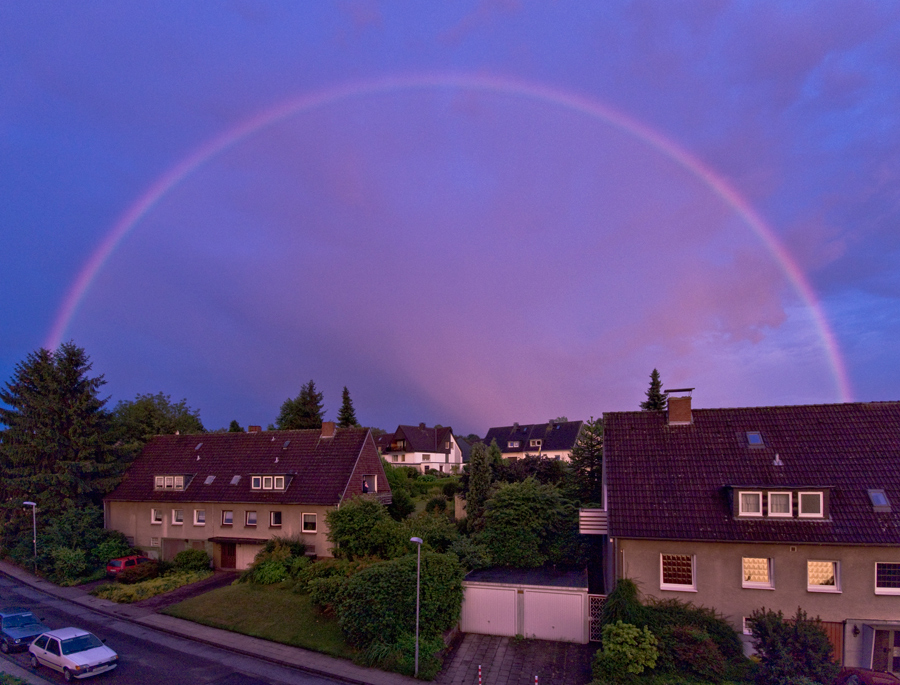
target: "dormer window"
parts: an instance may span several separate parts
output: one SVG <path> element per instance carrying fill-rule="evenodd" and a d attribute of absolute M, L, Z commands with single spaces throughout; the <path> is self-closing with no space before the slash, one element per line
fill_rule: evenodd
<path fill-rule="evenodd" d="M 821 518 L 824 516 L 823 509 L 823 493 L 819 492 L 801 492 L 799 495 L 799 517 L 804 518 Z"/>
<path fill-rule="evenodd" d="M 530 447 L 541 447 L 542 445 L 542 440 L 538 439 L 533 439 L 531 440 L 530 441 Z"/>
<path fill-rule="evenodd" d="M 520 442 L 518 441 L 509 441 L 508 444 L 508 448 L 512 449 L 516 449 L 520 447 Z"/>
<path fill-rule="evenodd" d="M 154 482 L 156 490 L 184 490 L 184 475 L 174 476 L 169 476 L 155 476 Z"/>
<path fill-rule="evenodd" d="M 739 495 L 739 512 L 740 516 L 753 516 L 760 517 L 763 515 L 762 508 L 762 492 L 741 492 Z"/>
<path fill-rule="evenodd" d="M 285 476 L 265 476 L 255 475 L 251 477 L 251 489 L 256 490 L 285 490 Z"/>
<path fill-rule="evenodd" d="M 770 492 L 768 495 L 768 515 L 771 517 L 792 517 L 793 511 L 792 492 Z"/>
<path fill-rule="evenodd" d="M 733 485 L 733 516 L 740 518 L 762 517 L 770 519 L 824 519 L 827 515 L 828 499 L 824 490 L 813 491 L 799 490 L 768 490 L 764 488 L 744 490 Z"/>

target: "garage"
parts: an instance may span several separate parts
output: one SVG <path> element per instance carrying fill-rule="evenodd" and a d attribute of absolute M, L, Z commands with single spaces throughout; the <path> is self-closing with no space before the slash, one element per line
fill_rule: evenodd
<path fill-rule="evenodd" d="M 460 624 L 460 631 L 511 637 L 519 635 L 529 638 L 584 644 L 588 642 L 588 586 L 587 571 L 559 571 L 552 569 L 485 569 L 470 572 L 463 581 L 464 594 Z"/>

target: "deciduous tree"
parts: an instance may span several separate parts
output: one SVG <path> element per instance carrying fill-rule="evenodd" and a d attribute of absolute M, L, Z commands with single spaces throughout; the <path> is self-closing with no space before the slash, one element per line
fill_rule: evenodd
<path fill-rule="evenodd" d="M 188 407 L 186 399 L 172 403 L 170 396 L 161 392 L 156 394 L 138 394 L 133 401 L 119 401 L 112 413 L 112 435 L 128 454 L 135 456 L 153 436 L 180 433 L 202 433 L 206 432 L 199 415 L 199 410 Z"/>
<path fill-rule="evenodd" d="M 650 376 L 650 385 L 645 394 L 647 399 L 640 404 L 641 409 L 647 411 L 661 411 L 666 409 L 668 393 L 662 391 L 662 386 L 658 370 L 654 368 Z"/>
<path fill-rule="evenodd" d="M 324 395 L 316 389 L 315 382 L 311 380 L 303 385 L 297 398 L 285 400 L 281 407 L 280 413 L 275 423 L 277 430 L 308 429 L 316 429 L 321 428 L 324 416 L 323 407 Z"/>

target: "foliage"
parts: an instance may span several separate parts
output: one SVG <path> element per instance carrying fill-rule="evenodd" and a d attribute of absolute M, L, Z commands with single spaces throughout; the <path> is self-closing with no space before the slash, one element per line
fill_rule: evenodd
<path fill-rule="evenodd" d="M 276 421 L 276 428 L 280 430 L 303 429 L 317 429 L 321 428 L 324 416 L 323 407 L 324 394 L 316 390 L 315 382 L 311 380 L 301 387 L 300 395 L 293 399 L 288 399 L 282 404 L 279 415 Z"/>
<path fill-rule="evenodd" d="M 51 553 L 54 563 L 54 570 L 61 578 L 73 579 L 84 575 L 88 569 L 87 552 L 83 549 L 73 548 L 60 546 L 52 549 Z"/>
<path fill-rule="evenodd" d="M 441 488 L 442 493 L 448 500 L 452 500 L 458 491 L 459 487 L 458 481 L 452 480 L 444 484 Z"/>
<path fill-rule="evenodd" d="M 396 467 L 382 458 L 384 469 L 392 495 L 392 502 L 388 507 L 388 513 L 394 520 L 401 521 L 415 511 L 415 505 L 410 495 L 411 481 L 418 474 L 417 470 L 404 467 Z"/>
<path fill-rule="evenodd" d="M 119 401 L 111 415 L 111 433 L 115 441 L 121 444 L 124 452 L 131 457 L 135 457 L 154 436 L 172 434 L 179 432 L 185 434 L 206 432 L 199 415 L 199 411 L 188 406 L 186 399 L 172 403 L 170 396 L 161 392 L 155 395 L 149 394 L 138 394 L 133 401 Z"/>
<path fill-rule="evenodd" d="M 832 683 L 840 668 L 833 660 L 833 650 L 818 618 L 811 620 L 799 606 L 793 619 L 785 619 L 783 613 L 764 609 L 755 610 L 747 620 L 752 633 L 752 642 L 761 663 L 756 678 L 756 683 L 771 685 L 799 685 L 802 677 L 816 683 Z"/>
<path fill-rule="evenodd" d="M 394 560 L 375 564 L 350 577 L 338 612 L 339 622 L 350 644 L 364 649 L 376 641 L 389 645 L 396 642 L 415 625 L 417 562 L 417 556 L 412 554 Z M 420 635 L 423 639 L 439 637 L 458 622 L 461 608 L 463 571 L 455 556 L 424 551 L 421 556 Z"/>
<path fill-rule="evenodd" d="M 382 642 L 373 643 L 363 652 L 361 661 L 368 666 L 376 666 L 383 670 L 398 672 L 404 675 L 411 676 L 415 673 L 415 635 L 411 632 L 402 634 L 393 644 L 386 644 Z M 440 671 L 442 663 L 438 655 L 445 647 L 443 640 L 439 637 L 428 638 L 424 639 L 420 635 L 419 642 L 419 678 L 423 680 L 433 680 Z"/>
<path fill-rule="evenodd" d="M 726 661 L 716 644 L 705 631 L 692 626 L 682 625 L 667 626 L 656 633 L 659 640 L 659 670 L 688 676 L 694 679 L 709 683 L 722 683 L 726 669 Z"/>
<path fill-rule="evenodd" d="M 740 638 L 725 618 L 711 608 L 701 607 L 674 599 L 659 600 L 651 599 L 647 604 L 649 628 L 657 634 L 666 626 L 692 626 L 706 633 L 713 641 L 726 660 L 733 661 L 743 659 L 743 650 Z"/>
<path fill-rule="evenodd" d="M 476 443 L 472 448 L 467 472 L 468 476 L 468 486 L 466 498 L 467 516 L 475 527 L 479 526 L 485 510 L 486 503 L 490 495 L 492 475 L 487 449 L 483 443 Z"/>
<path fill-rule="evenodd" d="M 266 541 L 263 547 L 257 554 L 252 565 L 239 577 L 238 582 L 268 585 L 284 581 L 303 570 L 308 562 L 299 562 L 300 558 L 305 560 L 306 546 L 301 539 L 275 536 Z"/>
<path fill-rule="evenodd" d="M 406 518 L 415 511 L 416 506 L 408 491 L 404 488 L 394 490 L 392 486 L 391 490 L 392 494 L 392 502 L 387 508 L 389 514 L 394 520 L 401 521 Z"/>
<path fill-rule="evenodd" d="M 490 567 L 492 564 L 489 552 L 485 545 L 474 540 L 468 536 L 460 536 L 448 547 L 448 552 L 456 555 L 463 567 L 468 570 L 473 570 Z"/>
<path fill-rule="evenodd" d="M 123 585 L 118 583 L 101 585 L 90 592 L 95 596 L 120 603 L 131 603 L 143 600 L 178 588 L 188 584 L 200 581 L 212 575 L 212 570 L 176 573 L 129 585 Z"/>
<path fill-rule="evenodd" d="M 459 537 L 456 527 L 446 516 L 439 513 L 422 512 L 405 520 L 402 526 L 402 539 L 407 540 L 414 536 L 421 538 L 428 549 L 442 553 L 446 552 Z"/>
<path fill-rule="evenodd" d="M 447 509 L 447 501 L 446 497 L 442 495 L 438 495 L 431 498 L 426 504 L 425 511 L 429 513 L 446 513 Z"/>
<path fill-rule="evenodd" d="M 356 496 L 338 508 L 330 511 L 325 515 L 329 530 L 328 539 L 338 546 L 332 551 L 335 557 L 351 559 L 374 556 L 384 559 L 391 559 L 404 553 L 408 547 L 398 523 L 389 516 L 385 507 L 377 500 L 370 496 Z"/>
<path fill-rule="evenodd" d="M 4 673 L 0 673 L 0 685 L 28 685 L 28 682 L 17 677 Z"/>
<path fill-rule="evenodd" d="M 491 466 L 494 480 L 507 483 L 521 482 L 530 477 L 536 478 L 537 482 L 559 484 L 566 478 L 568 470 L 564 461 L 549 459 L 536 455 L 526 455 L 522 459 L 505 460 L 501 458 L 499 462 L 491 461 Z"/>
<path fill-rule="evenodd" d="M 211 564 L 211 560 L 207 552 L 201 549 L 186 549 L 177 553 L 173 560 L 174 569 L 179 572 L 190 571 L 201 571 L 210 569 Z"/>
<path fill-rule="evenodd" d="M 601 624 L 606 625 L 621 622 L 644 627 L 649 621 L 648 612 L 645 606 L 640 602 L 638 589 L 633 580 L 626 578 L 619 578 L 613 590 L 609 594 L 603 605 L 601 616 Z"/>
<path fill-rule="evenodd" d="M 145 562 L 131 567 L 125 568 L 116 575 L 116 582 L 126 585 L 132 585 L 156 578 L 163 574 L 159 562 Z"/>
<path fill-rule="evenodd" d="M 342 404 L 338 414 L 338 426 L 343 428 L 356 427 L 359 425 L 348 389 L 345 385 L 342 392 Z"/>
<path fill-rule="evenodd" d="M 349 576 L 339 575 L 333 575 L 333 576 L 321 577 L 313 579 L 308 582 L 308 589 L 312 602 L 317 606 L 326 611 L 335 611 L 342 601 L 345 595 L 349 580 Z"/>
<path fill-rule="evenodd" d="M 584 423 L 571 453 L 570 462 L 572 490 L 573 496 L 584 503 L 593 503 L 603 506 L 603 476 L 602 472 L 603 456 L 603 424 L 602 417 L 596 420 L 592 417 Z"/>
<path fill-rule="evenodd" d="M 656 666 L 658 656 L 657 639 L 647 627 L 640 628 L 618 621 L 616 623 L 605 625 L 602 630 L 602 649 L 595 653 L 592 666 L 594 678 L 603 682 L 627 683 L 638 682 L 636 676 Z"/>
<path fill-rule="evenodd" d="M 668 393 L 662 391 L 662 385 L 658 370 L 654 368 L 650 376 L 650 384 L 648 389 L 645 394 L 647 399 L 640 404 L 640 408 L 645 411 L 661 411 L 666 409 Z"/>
<path fill-rule="evenodd" d="M 583 543 L 579 538 L 577 524 L 577 509 L 571 501 L 565 499 L 555 485 L 537 483 L 535 479 L 529 478 L 522 482 L 501 485 L 486 503 L 482 529 L 477 538 L 486 545 L 494 564 L 501 566 L 524 568 L 538 567 L 548 562 L 563 565 L 577 565 L 582 559 L 580 554 Z"/>
<path fill-rule="evenodd" d="M 322 578 L 341 577 L 348 577 L 375 563 L 372 559 L 351 560 L 335 558 L 327 558 L 308 565 L 298 571 L 295 575 L 296 583 L 294 589 L 299 593 L 311 592 L 311 583 L 315 580 Z"/>
<path fill-rule="evenodd" d="M 232 420 L 229 425 L 228 432 L 245 432 L 245 428 L 241 427 L 237 420 Z"/>
<path fill-rule="evenodd" d="M 21 506 L 24 500 L 37 502 L 39 515 L 45 520 L 66 511 L 100 503 L 103 496 L 118 484 L 123 467 L 111 445 L 108 435 L 108 416 L 98 392 L 105 383 L 103 376 L 90 377 L 91 363 L 84 350 L 70 342 L 62 344 L 55 353 L 42 348 L 17 364 L 13 377 L 0 392 L 0 473 L 0 498 L 4 547 L 12 546 L 20 531 L 32 529 L 32 513 Z"/>

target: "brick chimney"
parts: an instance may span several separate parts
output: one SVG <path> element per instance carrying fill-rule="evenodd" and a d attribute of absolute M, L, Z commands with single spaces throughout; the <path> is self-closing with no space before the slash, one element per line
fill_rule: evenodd
<path fill-rule="evenodd" d="M 667 399 L 668 425 L 690 425 L 692 422 L 691 399 L 691 393 L 693 388 L 668 390 L 669 397 Z M 685 395 L 677 397 L 671 395 L 680 393 L 688 393 Z"/>
<path fill-rule="evenodd" d="M 335 423 L 330 421 L 323 421 L 321 431 L 321 438 L 329 438 L 334 437 L 335 431 Z"/>
<path fill-rule="evenodd" d="M 261 432 L 262 429 L 260 425 L 249 425 L 248 428 L 248 433 L 256 433 Z"/>

